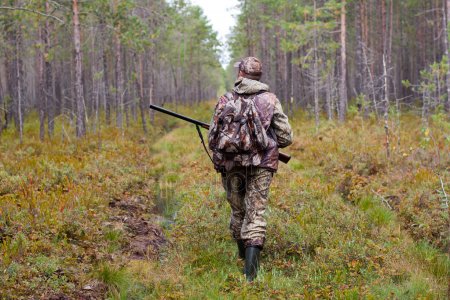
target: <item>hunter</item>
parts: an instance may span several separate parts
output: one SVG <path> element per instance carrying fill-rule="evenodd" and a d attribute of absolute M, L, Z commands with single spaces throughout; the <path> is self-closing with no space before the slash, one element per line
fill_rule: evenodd
<path fill-rule="evenodd" d="M 252 57 L 246 57 L 235 65 L 238 70 L 237 80 L 234 85 L 234 89 L 221 97 L 216 105 L 208 136 L 209 147 L 213 153 L 213 161 L 215 168 L 222 176 L 222 183 L 226 192 L 226 196 L 232 210 L 230 225 L 230 231 L 237 244 L 239 258 L 245 260 L 244 271 L 247 281 L 251 282 L 256 278 L 259 267 L 260 253 L 264 246 L 266 235 L 266 224 L 265 211 L 268 204 L 269 189 L 273 175 L 278 170 L 278 149 L 288 146 L 292 143 L 292 131 L 287 117 L 283 112 L 281 104 L 275 95 L 269 91 L 269 86 L 260 81 L 262 74 L 262 65 L 259 59 Z"/>

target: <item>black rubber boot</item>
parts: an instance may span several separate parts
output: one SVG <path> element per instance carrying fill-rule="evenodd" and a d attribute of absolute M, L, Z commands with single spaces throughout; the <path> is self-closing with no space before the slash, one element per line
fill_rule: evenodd
<path fill-rule="evenodd" d="M 247 247 L 245 253 L 245 263 L 244 272 L 246 276 L 246 278 L 248 282 L 252 282 L 256 277 L 259 269 L 259 264 L 261 248 L 257 247 Z"/>
<path fill-rule="evenodd" d="M 245 258 L 245 247 L 244 240 L 240 239 L 236 240 L 236 241 L 238 248 L 238 255 L 240 259 L 244 260 Z"/>

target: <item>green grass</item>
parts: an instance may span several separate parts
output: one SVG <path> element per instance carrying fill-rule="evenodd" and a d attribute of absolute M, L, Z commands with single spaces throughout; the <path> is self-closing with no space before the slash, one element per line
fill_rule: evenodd
<path fill-rule="evenodd" d="M 262 269 L 255 283 L 248 284 L 242 274 L 242 263 L 237 258 L 237 249 L 228 231 L 230 208 L 226 202 L 219 175 L 215 173 L 198 140 L 195 127 L 157 116 L 157 124 L 144 140 L 139 127 L 128 128 L 124 135 L 112 128 L 105 128 L 101 135 L 101 148 L 96 134 L 80 141 L 57 138 L 43 143 L 38 141 L 36 121 L 26 124 L 24 144 L 20 145 L 11 130 L 3 134 L 0 146 L 0 299 L 12 294 L 25 298 L 62 294 L 75 297 L 85 286 L 98 282 L 105 287 L 103 297 L 110 299 L 376 299 L 445 299 L 450 266 L 449 258 L 443 251 L 449 241 L 445 235 L 448 216 L 443 209 L 439 177 L 448 184 L 450 176 L 446 168 L 450 159 L 444 155 L 437 162 L 435 145 L 426 140 L 416 117 L 405 115 L 392 138 L 392 155 L 389 161 L 385 157 L 383 126 L 373 119 L 363 120 L 357 113 L 344 125 L 331 122 L 324 123 L 316 134 L 314 122 L 300 113 L 292 117 L 296 141 L 286 152 L 294 157 L 289 165 L 281 165 L 272 185 L 267 216 L 269 222 L 266 246 L 262 254 Z M 126 250 L 132 238 L 119 219 L 125 217 L 107 205 L 111 200 L 141 197 L 149 209 L 139 217 L 164 227 L 164 234 L 170 241 L 155 260 L 130 260 Z M 448 122 L 440 118 L 430 126 L 441 154 L 450 152 L 446 130 Z M 213 105 L 205 104 L 195 108 L 181 108 L 181 112 L 202 120 L 208 120 Z"/>
<path fill-rule="evenodd" d="M 416 249 L 417 245 L 407 231 L 399 229 L 404 211 L 408 210 L 407 198 L 396 211 L 389 209 L 380 196 L 388 196 L 397 191 L 395 176 L 415 177 L 416 185 L 401 184 L 406 193 L 437 186 L 436 178 L 431 175 L 418 175 L 402 169 L 410 164 L 399 151 L 388 164 L 383 157 L 383 145 L 375 139 L 382 140 L 382 132 L 373 121 L 350 135 L 347 129 L 339 126 L 326 127 L 333 132 L 321 132 L 318 139 L 310 122 L 296 122 L 296 134 L 299 141 L 289 150 L 295 157 L 289 166 L 282 166 L 272 186 L 270 206 L 267 213 L 269 223 L 267 244 L 263 254 L 262 270 L 255 284 L 247 284 L 241 272 L 242 266 L 236 259 L 236 247 L 227 230 L 229 211 L 218 177 L 211 174 L 212 170 L 198 144 L 186 137 L 188 128 L 176 129 L 152 147 L 158 153 L 155 158 L 157 164 L 164 164 L 170 158 L 186 155 L 173 169 L 166 165 L 163 178 L 170 178 L 175 170 L 183 175 L 172 183 L 182 205 L 177 214 L 176 223 L 167 232 L 174 244 L 167 249 L 167 260 L 158 265 L 155 272 L 165 279 L 142 279 L 155 283 L 154 298 L 209 298 L 213 299 L 294 298 L 311 297 L 349 299 L 371 298 L 380 299 L 395 297 L 400 299 L 437 298 L 445 296 L 447 272 L 434 270 L 442 261 L 430 264 Z M 343 199 L 338 187 L 348 175 L 347 196 Z M 185 146 L 182 150 L 166 146 L 175 141 Z M 422 167 L 427 170 L 432 168 L 424 163 Z M 427 213 L 423 208 L 416 216 Z M 426 243 L 431 250 L 440 251 Z M 330 149 L 322 154 L 321 149 Z"/>
<path fill-rule="evenodd" d="M 413 250 L 413 252 L 417 257 L 423 261 L 429 271 L 438 278 L 440 278 L 445 282 L 445 278 L 450 278 L 450 258 L 443 253 L 436 249 L 432 247 L 427 243 L 423 241 L 420 241 Z"/>

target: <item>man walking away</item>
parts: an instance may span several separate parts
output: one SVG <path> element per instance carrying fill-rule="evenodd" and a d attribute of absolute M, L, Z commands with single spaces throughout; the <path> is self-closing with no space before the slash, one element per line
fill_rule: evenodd
<path fill-rule="evenodd" d="M 209 146 L 213 153 L 213 160 L 216 170 L 222 174 L 222 182 L 232 211 L 230 225 L 231 233 L 237 244 L 240 258 L 245 260 L 244 274 L 249 282 L 255 279 L 259 266 L 260 252 L 263 248 L 266 236 L 266 225 L 265 212 L 268 200 L 269 189 L 273 175 L 278 170 L 278 149 L 286 147 L 292 143 L 292 131 L 287 117 L 283 112 L 280 102 L 274 94 L 270 92 L 268 85 L 260 82 L 262 71 L 261 61 L 254 57 L 248 57 L 236 64 L 238 75 L 233 91 L 227 93 L 220 98 L 216 106 L 208 135 Z"/>

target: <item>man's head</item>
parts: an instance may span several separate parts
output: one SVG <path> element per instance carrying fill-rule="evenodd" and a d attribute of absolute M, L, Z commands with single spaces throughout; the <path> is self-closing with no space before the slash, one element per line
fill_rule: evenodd
<path fill-rule="evenodd" d="M 262 65 L 259 59 L 255 57 L 246 57 L 240 61 L 235 64 L 235 67 L 239 68 L 238 69 L 238 77 L 242 77 L 251 79 L 260 81 L 259 80 L 261 79 L 262 71 Z"/>

